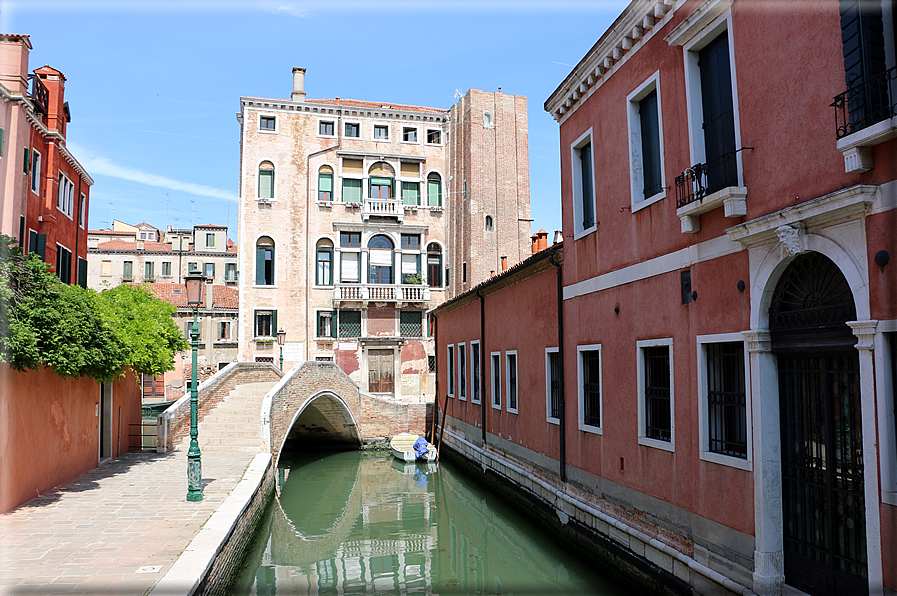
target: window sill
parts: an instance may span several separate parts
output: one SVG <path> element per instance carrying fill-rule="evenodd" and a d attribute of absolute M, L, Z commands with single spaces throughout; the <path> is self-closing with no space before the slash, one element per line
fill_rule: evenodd
<path fill-rule="evenodd" d="M 508 408 L 507 411 L 507 413 L 511 414 L 518 415 L 519 410 L 518 409 L 514 409 Z"/>
<path fill-rule="evenodd" d="M 319 206 L 330 208 L 333 206 L 333 201 L 325 201 L 319 200 L 315 203 Z"/>
<path fill-rule="evenodd" d="M 547 423 L 555 425 L 560 425 L 560 420 L 557 418 L 547 417 L 546 420 Z"/>
<path fill-rule="evenodd" d="M 890 505 L 897 506 L 897 492 L 881 491 L 881 498 L 882 502 Z"/>
<path fill-rule="evenodd" d="M 747 471 L 753 471 L 752 462 L 748 460 L 716 453 L 713 452 L 701 451 L 699 458 L 704 461 Z"/>
<path fill-rule="evenodd" d="M 388 139 L 375 139 L 377 138 L 371 140 L 374 142 L 381 143 L 388 143 L 391 141 L 387 138 Z"/>
<path fill-rule="evenodd" d="M 676 210 L 676 214 L 680 217 L 682 233 L 696 233 L 700 231 L 700 215 L 722 206 L 725 211 L 725 218 L 736 218 L 746 215 L 746 205 L 747 187 L 730 186 L 705 197 L 702 201 L 695 201 Z"/>
<path fill-rule="evenodd" d="M 877 145 L 897 137 L 897 115 L 844 137 L 837 142 L 837 148 L 844 155 L 846 173 L 862 173 L 873 169 L 873 164 L 871 148 Z"/>
<path fill-rule="evenodd" d="M 597 224 L 589 228 L 574 233 L 574 241 L 579 240 L 597 231 Z"/>
<path fill-rule="evenodd" d="M 633 202 L 631 208 L 631 212 L 634 213 L 643 209 L 665 198 L 666 196 L 666 190 L 662 191 L 646 199 L 641 200 L 637 202 Z"/>
<path fill-rule="evenodd" d="M 278 134 L 278 131 L 276 130 L 259 129 L 256 131 L 260 134 Z"/>
<path fill-rule="evenodd" d="M 649 438 L 645 437 L 639 437 L 638 443 L 643 446 L 654 448 L 670 452 L 675 452 L 675 446 L 673 442 L 668 442 Z"/>
<path fill-rule="evenodd" d="M 598 427 L 586 425 L 582 423 L 578 423 L 578 429 L 583 432 L 599 435 L 603 435 L 603 427 Z"/>
<path fill-rule="evenodd" d="M 275 285 L 253 285 L 252 288 L 255 289 L 276 289 L 279 287 Z"/>

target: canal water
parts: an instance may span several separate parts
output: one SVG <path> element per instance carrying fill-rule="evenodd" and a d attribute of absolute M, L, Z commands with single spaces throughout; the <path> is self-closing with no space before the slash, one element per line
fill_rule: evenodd
<path fill-rule="evenodd" d="M 388 452 L 346 452 L 283 456 L 278 471 L 279 492 L 267 515 L 237 585 L 237 595 L 446 594 L 486 595 L 585 594 L 621 596 L 624 590 L 599 574 L 594 563 L 573 556 L 568 548 L 505 501 L 446 462 L 435 464 L 407 464 L 394 459 Z"/>

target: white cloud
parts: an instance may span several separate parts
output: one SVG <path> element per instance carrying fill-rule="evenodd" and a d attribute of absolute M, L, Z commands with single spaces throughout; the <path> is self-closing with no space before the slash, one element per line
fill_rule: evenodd
<path fill-rule="evenodd" d="M 118 164 L 108 158 L 97 155 L 88 150 L 73 143 L 68 143 L 68 147 L 76 158 L 92 176 L 106 176 L 187 193 L 192 195 L 236 201 L 236 196 L 232 193 L 219 189 L 203 185 L 187 182 L 183 182 Z"/>

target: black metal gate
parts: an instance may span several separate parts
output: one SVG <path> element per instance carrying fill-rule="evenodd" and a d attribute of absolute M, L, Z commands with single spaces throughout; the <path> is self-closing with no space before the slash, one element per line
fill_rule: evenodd
<path fill-rule="evenodd" d="M 855 308 L 849 284 L 834 263 L 819 253 L 806 253 L 797 257 L 786 270 L 776 288 L 770 308 L 770 326 L 773 349 L 777 354 L 780 407 L 785 582 L 810 594 L 851 594 L 868 592 L 859 359 L 854 345 L 856 340 L 846 322 L 855 319 Z"/>

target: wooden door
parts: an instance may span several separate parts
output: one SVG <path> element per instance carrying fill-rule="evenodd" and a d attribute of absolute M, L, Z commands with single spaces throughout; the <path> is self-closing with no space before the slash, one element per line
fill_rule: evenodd
<path fill-rule="evenodd" d="M 376 349 L 368 351 L 369 387 L 369 392 L 374 393 L 388 393 L 392 394 L 394 391 L 394 359 L 393 350 L 389 349 Z"/>

